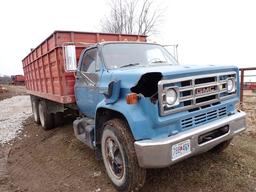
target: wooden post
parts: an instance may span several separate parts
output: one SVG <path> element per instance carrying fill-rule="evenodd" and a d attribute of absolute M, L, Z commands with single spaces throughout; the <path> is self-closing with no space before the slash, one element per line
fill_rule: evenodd
<path fill-rule="evenodd" d="M 240 69 L 241 73 L 240 89 L 240 102 L 242 105 L 243 101 L 243 97 L 244 83 L 244 69 Z"/>

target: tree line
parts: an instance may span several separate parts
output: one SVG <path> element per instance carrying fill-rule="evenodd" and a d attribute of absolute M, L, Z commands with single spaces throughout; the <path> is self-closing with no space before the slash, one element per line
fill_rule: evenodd
<path fill-rule="evenodd" d="M 10 84 L 11 82 L 11 77 L 6 75 L 2 76 L 0 76 L 0 84 Z"/>

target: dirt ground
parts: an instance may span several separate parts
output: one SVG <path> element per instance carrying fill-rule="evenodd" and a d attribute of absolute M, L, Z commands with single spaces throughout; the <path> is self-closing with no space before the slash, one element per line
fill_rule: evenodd
<path fill-rule="evenodd" d="M 21 95 L 27 94 L 26 93 L 26 91 L 25 86 L 21 86 L 7 85 L 0 85 L 2 87 L 6 88 L 6 91 L 2 92 L 0 92 L 0 100 L 1 100 L 12 97 L 12 96 Z"/>
<path fill-rule="evenodd" d="M 105 172 L 103 162 L 95 159 L 94 152 L 80 142 L 74 137 L 72 127 L 72 118 L 66 119 L 66 124 L 62 127 L 47 131 L 43 131 L 40 126 L 34 123 L 31 116 L 24 123 L 24 129 L 19 139 L 15 139 L 11 144 L 0 147 L 0 174 L 1 170 L 1 156 L 5 156 L 7 164 L 6 170 L 1 171 L 5 173 L 0 180 L 0 192 L 50 192 L 86 192 L 115 191 L 107 177 Z M 234 139 L 228 149 L 222 153 L 217 155 L 209 152 L 186 160 L 168 168 L 148 170 L 147 179 L 143 192 L 164 191 L 231 191 L 256 191 L 256 134 L 255 136 L 256 129 L 255 125 L 256 121 L 251 121 L 249 126 L 252 131 L 244 133 Z"/>

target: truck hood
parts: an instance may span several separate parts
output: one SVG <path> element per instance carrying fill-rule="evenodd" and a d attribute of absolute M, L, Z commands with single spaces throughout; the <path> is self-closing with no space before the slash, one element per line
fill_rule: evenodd
<path fill-rule="evenodd" d="M 150 74 L 157 74 L 161 75 L 161 79 L 172 79 L 189 76 L 205 74 L 217 73 L 219 72 L 238 71 L 238 68 L 234 66 L 227 66 L 207 65 L 203 66 L 195 65 L 159 65 L 155 66 L 141 67 L 138 66 L 120 69 L 111 70 L 111 81 L 116 81 L 121 80 L 121 87 L 124 88 L 130 88 L 136 85 L 143 75 L 148 74 L 148 75 L 150 79 Z"/>

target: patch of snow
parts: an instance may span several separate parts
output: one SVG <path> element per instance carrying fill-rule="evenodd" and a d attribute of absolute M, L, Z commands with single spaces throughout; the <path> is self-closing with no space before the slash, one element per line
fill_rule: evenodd
<path fill-rule="evenodd" d="M 0 144 L 4 144 L 7 143 L 16 137 L 22 131 L 23 127 L 23 121 L 27 119 L 32 113 L 30 98 L 30 96 L 15 96 L 11 98 L 10 98 L 0 101 Z"/>

